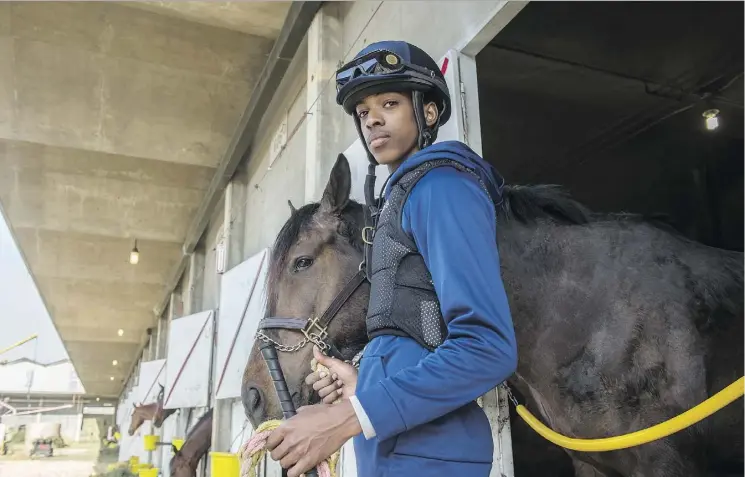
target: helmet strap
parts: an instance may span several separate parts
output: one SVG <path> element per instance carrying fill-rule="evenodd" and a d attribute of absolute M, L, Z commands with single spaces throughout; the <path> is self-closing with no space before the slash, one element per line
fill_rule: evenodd
<path fill-rule="evenodd" d="M 426 122 L 424 103 L 424 93 L 417 90 L 412 90 L 412 99 L 414 114 L 418 131 L 419 131 L 418 142 L 418 147 L 420 150 L 431 145 L 436 140 L 440 122 L 440 113 L 434 126 L 428 126 Z"/>

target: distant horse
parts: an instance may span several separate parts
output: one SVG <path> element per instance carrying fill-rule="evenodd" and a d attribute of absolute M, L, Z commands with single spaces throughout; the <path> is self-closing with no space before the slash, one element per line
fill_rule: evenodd
<path fill-rule="evenodd" d="M 131 417 L 130 426 L 127 432 L 131 437 L 146 420 L 151 420 L 156 428 L 160 428 L 165 420 L 177 410 L 175 409 L 163 409 L 164 387 L 160 384 L 160 390 L 156 402 L 143 405 L 144 404 L 137 405 L 133 403 L 134 410 Z"/>
<path fill-rule="evenodd" d="M 506 186 L 498 215 L 497 241 L 501 262 L 501 270 L 514 322 L 519 352 L 518 370 L 509 382 L 528 400 L 528 406 L 556 431 L 574 437 L 597 438 L 624 434 L 662 422 L 689 409 L 743 376 L 743 254 L 704 246 L 631 214 L 594 214 L 554 186 Z M 267 316 L 307 318 L 322 312 L 357 271 L 362 258 L 363 206 L 349 199 L 351 183 L 348 161 L 340 154 L 321 200 L 294 211 L 275 241 L 269 265 Z M 599 453 L 570 452 L 578 476 L 636 477 L 701 476 L 731 472 L 743 475 L 743 405 L 737 402 L 701 422 L 672 436 L 629 449 Z M 365 319 L 369 287 L 363 284 L 344 305 L 328 328 L 328 339 L 348 360 L 367 343 Z M 280 363 L 297 406 L 318 400 L 303 378 L 310 372 L 311 346 L 306 346 L 293 353 L 280 353 Z M 248 415 L 252 416 L 251 399 L 274 393 L 271 383 L 256 387 L 246 383 L 242 392 Z M 267 330 L 269 337 L 290 346 L 304 336 L 295 330 Z M 264 412 L 262 419 L 282 417 L 280 411 Z M 296 267 L 298 260 L 309 266 Z"/>
<path fill-rule="evenodd" d="M 197 467 L 200 461 L 207 453 L 211 445 L 212 425 L 213 410 L 211 407 L 197 422 L 189 431 L 180 450 L 172 446 L 174 455 L 170 462 L 170 477 L 196 477 Z"/>

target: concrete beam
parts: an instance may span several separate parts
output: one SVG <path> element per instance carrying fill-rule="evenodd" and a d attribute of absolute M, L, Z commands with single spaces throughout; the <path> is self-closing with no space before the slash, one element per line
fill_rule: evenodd
<path fill-rule="evenodd" d="M 322 2 L 307 2 L 293 2 L 288 12 L 285 22 L 253 91 L 247 107 L 242 115 L 235 132 L 220 162 L 194 219 L 188 229 L 182 249 L 182 256 L 172 271 L 171 278 L 163 291 L 162 298 L 154 309 L 155 316 L 159 316 L 167 305 L 171 291 L 175 288 L 185 268 L 189 256 L 195 249 L 209 222 L 225 188 L 242 160 L 246 157 L 275 91 L 302 42 L 311 23 Z"/>
<path fill-rule="evenodd" d="M 329 81 L 338 67 L 339 58 L 343 58 L 344 54 L 342 43 L 343 31 L 343 24 L 340 4 L 328 1 L 316 15 L 308 32 L 307 104 L 308 117 L 306 123 L 305 204 L 320 199 L 330 171 L 338 154 L 338 144 L 341 140 L 342 122 L 350 119 L 336 103 L 335 98 L 336 92 L 333 80 Z"/>
<path fill-rule="evenodd" d="M 306 2 L 293 2 L 279 36 L 274 45 L 236 130 L 219 164 L 196 216 L 188 230 L 183 249 L 186 255 L 194 250 L 210 219 L 222 192 L 238 166 L 248 152 L 252 142 L 276 89 L 303 39 L 322 2 Z"/>

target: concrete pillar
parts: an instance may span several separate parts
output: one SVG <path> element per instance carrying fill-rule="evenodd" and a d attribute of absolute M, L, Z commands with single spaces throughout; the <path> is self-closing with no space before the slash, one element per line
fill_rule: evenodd
<path fill-rule="evenodd" d="M 247 196 L 245 172 L 240 172 L 229 184 L 225 191 L 223 231 L 223 237 L 225 249 L 225 271 L 239 264 L 243 259 L 245 201 Z M 221 370 L 217 369 L 216 355 L 216 341 L 219 324 L 219 311 L 218 318 L 215 322 L 214 332 L 215 339 L 212 358 L 213 364 L 210 389 L 213 411 L 212 444 L 211 450 L 225 452 L 229 451 L 233 435 L 237 433 L 239 429 L 232 429 L 231 413 L 233 400 L 227 399 L 217 400 L 215 396 L 216 390 L 216 380 Z M 221 287 L 221 274 L 218 278 L 218 298 Z M 246 169 L 239 167 L 239 172 Z"/>
<path fill-rule="evenodd" d="M 335 101 L 336 90 L 333 81 L 328 85 L 329 80 L 334 74 L 344 54 L 342 50 L 342 31 L 341 6 L 335 2 L 326 2 L 316 15 L 308 31 L 307 108 L 309 112 L 306 127 L 306 164 L 305 203 L 319 200 L 331 169 L 339 152 L 348 145 L 339 145 L 343 121 L 347 118 Z"/>
<path fill-rule="evenodd" d="M 190 256 L 189 265 L 183 292 L 183 315 L 174 316 L 174 318 L 181 316 L 187 316 L 196 312 L 201 309 L 202 299 L 202 288 L 199 284 L 199 278 L 202 274 L 204 270 L 204 254 L 198 247 Z"/>

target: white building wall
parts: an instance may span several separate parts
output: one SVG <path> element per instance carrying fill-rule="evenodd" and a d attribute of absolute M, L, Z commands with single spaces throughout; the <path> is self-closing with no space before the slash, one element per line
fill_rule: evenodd
<path fill-rule="evenodd" d="M 0 365 L 0 394 L 6 393 L 21 394 L 27 393 L 32 394 L 84 394 L 84 389 L 71 362 L 66 361 L 51 365 L 45 366 L 24 360 Z"/>

